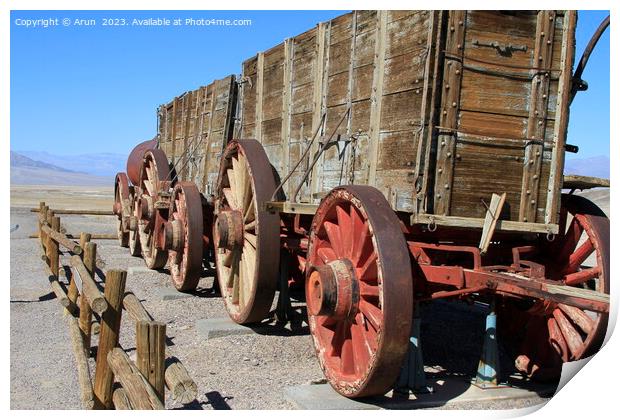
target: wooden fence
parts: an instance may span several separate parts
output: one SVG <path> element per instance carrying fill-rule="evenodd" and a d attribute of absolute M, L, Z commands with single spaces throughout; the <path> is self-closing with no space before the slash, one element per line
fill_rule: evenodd
<path fill-rule="evenodd" d="M 194 401 L 197 395 L 197 387 L 180 361 L 166 352 L 166 325 L 153 319 L 136 296 L 125 288 L 127 275 L 125 270 L 108 270 L 105 274 L 97 268 L 97 247 L 89 233 L 81 233 L 78 243 L 60 232 L 60 218 L 41 201 L 39 208 L 38 233 L 45 267 L 52 290 L 67 314 L 73 347 L 76 358 L 82 405 L 89 409 L 165 409 L 165 388 L 171 392 L 174 400 L 184 404 Z M 136 333 L 136 362 L 132 361 L 119 344 L 119 335 L 123 311 L 127 313 L 135 323 Z M 91 340 L 93 334 L 99 334 L 94 376 L 90 372 Z M 69 255 L 69 266 L 62 266 L 69 282 L 66 286 L 60 280 L 60 255 Z M 97 271 L 104 281 L 103 288 L 96 281 Z"/>

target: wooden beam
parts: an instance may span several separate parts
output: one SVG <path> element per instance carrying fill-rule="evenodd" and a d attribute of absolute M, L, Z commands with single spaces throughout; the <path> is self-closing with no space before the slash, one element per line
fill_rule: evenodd
<path fill-rule="evenodd" d="M 153 321 L 138 321 L 136 324 L 136 363 L 139 370 L 154 390 L 162 404 L 165 403 L 164 391 L 165 383 L 164 375 L 165 369 L 165 355 L 166 325 L 162 323 Z"/>
<path fill-rule="evenodd" d="M 115 216 L 112 210 L 88 210 L 66 209 L 53 209 L 54 213 L 60 215 L 96 215 Z M 29 212 L 40 212 L 40 209 L 36 208 L 31 208 Z"/>
<path fill-rule="evenodd" d="M 79 256 L 74 255 L 70 261 L 81 281 L 78 284 L 81 294 L 86 297 L 88 304 L 93 311 L 100 315 L 104 313 L 108 309 L 108 305 L 106 299 L 101 293 L 93 277 Z"/>
<path fill-rule="evenodd" d="M 138 410 L 164 409 L 164 406 L 146 380 L 135 365 L 121 348 L 115 347 L 106 356 L 107 363 L 112 373 L 118 380 L 121 384 L 130 402 L 131 406 Z"/>
<path fill-rule="evenodd" d="M 81 401 L 84 409 L 92 409 L 94 406 L 94 399 L 91 378 L 88 361 L 89 352 L 84 346 L 84 344 L 78 323 L 75 317 L 71 316 L 68 317 L 69 326 L 73 349 L 76 360 Z"/>
<path fill-rule="evenodd" d="M 318 24 L 317 28 L 315 58 L 315 67 L 313 93 L 312 133 L 318 132 L 320 124 L 324 124 L 323 115 L 325 112 L 325 96 L 327 81 L 327 72 L 329 61 L 329 53 L 325 51 L 329 49 L 329 38 L 327 26 L 332 24 L 323 22 Z M 310 200 L 312 203 L 312 194 L 317 192 L 319 173 L 319 165 L 315 165 L 312 169 L 310 177 Z M 311 159 L 319 150 L 319 141 L 315 140 L 311 146 L 309 155 Z M 321 131 L 316 137 L 321 138 L 323 133 Z"/>
<path fill-rule="evenodd" d="M 448 27 L 445 51 L 449 55 L 444 58 L 442 97 L 439 124 L 442 128 L 437 137 L 437 158 L 434 191 L 434 213 L 438 215 L 449 215 L 450 211 L 453 184 L 454 166 L 456 150 L 456 144 L 462 75 L 462 60 L 464 52 L 466 11 L 449 11 Z"/>
<path fill-rule="evenodd" d="M 282 167 L 281 174 L 289 174 L 290 146 L 291 102 L 292 90 L 292 80 L 294 53 L 294 42 L 291 38 L 284 40 L 283 78 L 282 91 L 281 129 L 282 161 L 281 163 Z"/>
<path fill-rule="evenodd" d="M 577 21 L 577 12 L 573 10 L 565 12 L 564 19 L 563 33 L 564 37 L 561 54 L 561 67 L 562 71 L 558 83 L 558 89 L 556 107 L 556 123 L 554 127 L 553 141 L 554 145 L 551 160 L 551 170 L 549 179 L 545 218 L 545 223 L 557 223 L 559 219 L 562 182 L 565 157 L 565 148 L 570 107 L 570 96 L 573 66 L 575 57 L 575 32 Z"/>
<path fill-rule="evenodd" d="M 144 321 L 152 321 L 153 319 L 133 292 L 127 291 L 123 299 L 123 308 L 128 312 L 131 317 L 135 322 Z"/>
<path fill-rule="evenodd" d="M 60 233 L 59 228 L 57 229 L 43 225 L 41 229 L 50 238 L 55 242 L 57 248 L 59 243 L 60 244 L 72 253 L 78 255 L 82 253 L 82 250 L 78 243 L 68 238 L 64 234 Z M 58 219 L 58 223 L 60 223 L 60 219 Z"/>
<path fill-rule="evenodd" d="M 380 9 L 377 13 L 377 28 L 375 45 L 374 66 L 373 78 L 371 94 L 371 104 L 369 134 L 369 144 L 367 185 L 376 186 L 376 176 L 379 150 L 380 130 L 382 104 L 384 84 L 385 64 L 385 57 L 387 37 L 387 11 Z"/>
<path fill-rule="evenodd" d="M 257 58 L 257 71 L 256 76 L 257 80 L 256 101 L 255 129 L 255 139 L 261 143 L 262 143 L 262 129 L 263 107 L 264 67 L 264 52 L 259 52 Z"/>
<path fill-rule="evenodd" d="M 174 400 L 183 404 L 187 404 L 195 400 L 197 396 L 197 386 L 194 380 L 190 376 L 183 364 L 176 357 L 173 356 L 166 358 L 165 381 L 166 385 L 172 394 Z"/>
<path fill-rule="evenodd" d="M 94 233 L 96 234 L 91 234 L 91 239 L 107 240 L 118 239 L 118 235 L 115 233 L 106 234 L 102 233 Z M 75 234 L 71 234 L 65 233 L 65 237 L 69 239 L 79 239 L 80 235 Z M 39 234 L 32 234 L 28 236 L 30 237 L 28 238 L 39 238 Z"/>
<path fill-rule="evenodd" d="M 501 213 L 506 198 L 506 194 L 505 192 L 500 195 L 493 193 L 485 218 L 482 231 L 481 240 L 479 246 L 482 255 L 486 254 L 487 251 Z"/>
<path fill-rule="evenodd" d="M 117 346 L 122 312 L 122 300 L 124 293 L 127 274 L 125 271 L 115 270 L 109 270 L 106 275 L 105 289 L 104 293 L 109 306 L 102 316 L 101 330 L 99 336 L 94 385 L 95 401 L 95 408 L 102 409 L 108 409 L 112 408 L 112 387 L 114 380 L 114 373 L 108 363 L 108 354 Z"/>
<path fill-rule="evenodd" d="M 47 218 L 51 228 L 44 225 L 42 229 L 46 232 L 47 236 L 48 263 L 52 272 L 54 276 L 58 279 L 59 275 L 59 250 L 58 243 L 54 239 L 52 233 L 58 233 L 60 226 L 60 221 L 59 217 L 54 216 L 53 212 L 48 210 Z"/>
<path fill-rule="evenodd" d="M 452 216 L 444 216 L 428 214 L 411 214 L 410 224 L 427 224 L 441 226 L 469 228 L 482 228 L 485 220 L 481 218 L 475 218 Z M 558 234 L 559 228 L 557 224 L 527 223 L 504 220 L 498 220 L 496 230 L 501 231 L 526 232 L 535 233 L 543 233 Z"/>
<path fill-rule="evenodd" d="M 116 410 L 134 410 L 125 391 L 122 387 L 117 387 L 119 388 L 114 389 L 112 398 L 115 411 Z"/>
<path fill-rule="evenodd" d="M 92 332 L 92 310 L 90 306 L 89 301 L 86 295 L 83 292 L 80 296 L 80 305 L 79 324 L 83 339 L 85 348 L 90 351 Z M 89 275 L 94 279 L 96 271 L 96 252 L 97 247 L 95 243 L 88 242 L 89 237 L 87 233 L 83 238 L 85 246 L 85 250 L 83 263 L 87 270 Z"/>
<path fill-rule="evenodd" d="M 538 202 L 545 136 L 549 103 L 550 72 L 539 72 L 532 79 L 529 107 L 529 114 L 526 135 L 529 141 L 525 149 L 520 205 L 519 210 L 519 221 L 526 222 L 537 222 L 537 216 Z M 538 11 L 537 25 L 535 37 L 535 44 L 532 67 L 546 69 L 551 68 L 553 56 L 553 42 L 555 27 L 556 11 Z"/>

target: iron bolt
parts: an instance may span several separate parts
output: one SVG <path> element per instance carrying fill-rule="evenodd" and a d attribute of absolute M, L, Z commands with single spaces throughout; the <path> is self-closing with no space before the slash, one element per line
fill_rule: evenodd
<path fill-rule="evenodd" d="M 438 170 L 438 173 L 442 173 L 443 171 L 442 167 L 441 169 L 440 167 Z"/>
<path fill-rule="evenodd" d="M 526 194 L 529 195 L 531 194 L 531 191 L 530 190 L 526 190 Z"/>
<path fill-rule="evenodd" d="M 531 204 L 534 205 L 535 204 L 535 200 L 531 200 Z"/>
<path fill-rule="evenodd" d="M 452 104 L 452 107 L 456 107 L 457 105 L 456 101 L 455 103 L 454 101 Z"/>
<path fill-rule="evenodd" d="M 449 158 L 452 156 L 450 151 L 449 153 L 448 151 L 447 156 Z"/>
<path fill-rule="evenodd" d="M 455 72 L 458 76 L 460 74 L 460 70 L 457 69 Z"/>
<path fill-rule="evenodd" d="M 449 189 L 449 185 L 447 184 L 444 185 L 445 189 Z"/>
<path fill-rule="evenodd" d="M 451 32 L 454 32 L 455 31 L 455 27 L 453 26 L 450 27 Z"/>
<path fill-rule="evenodd" d="M 538 175 L 533 175 L 533 178 L 534 180 L 538 178 Z"/>

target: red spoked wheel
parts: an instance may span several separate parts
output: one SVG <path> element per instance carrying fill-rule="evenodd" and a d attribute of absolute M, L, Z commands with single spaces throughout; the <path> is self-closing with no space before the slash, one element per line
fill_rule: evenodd
<path fill-rule="evenodd" d="M 370 186 L 343 186 L 332 190 L 322 201 L 312 223 L 306 273 L 306 295 L 310 327 L 319 362 L 329 382 L 336 391 L 347 397 L 358 397 L 383 394 L 394 385 L 407 352 L 413 312 L 413 284 L 409 252 L 396 215 L 381 192 Z"/>
<path fill-rule="evenodd" d="M 141 195 L 139 188 L 134 186 L 129 186 L 129 193 L 131 210 L 131 214 L 129 220 L 129 233 L 128 244 L 131 255 L 135 257 L 141 256 L 141 250 L 139 237 L 138 224 L 138 199 Z"/>
<path fill-rule="evenodd" d="M 591 311 L 543 300 L 538 302 L 524 312 L 512 309 L 513 321 L 525 326 L 525 337 L 515 364 L 518 369 L 529 376 L 547 379 L 559 376 L 562 363 L 581 359 L 596 353 L 602 344 L 607 330 L 608 314 Z M 597 206 L 585 198 L 571 195 L 563 197 L 561 234 L 547 246 L 544 263 L 549 278 L 560 281 L 566 285 L 595 291 L 609 295 L 609 271 L 610 261 L 609 238 L 609 220 Z"/>
<path fill-rule="evenodd" d="M 220 288 L 229 315 L 236 322 L 242 324 L 262 321 L 269 313 L 274 297 L 278 279 L 280 248 L 280 235 L 279 216 L 261 209 L 260 205 L 269 200 L 276 187 L 272 168 L 261 144 L 255 140 L 234 140 L 227 146 L 222 157 L 215 201 L 215 219 L 213 227 L 213 236 L 216 266 Z"/>
<path fill-rule="evenodd" d="M 142 255 L 148 268 L 153 269 L 162 268 L 166 263 L 168 255 L 167 251 L 159 248 L 157 241 L 159 230 L 163 228 L 164 221 L 159 216 L 162 209 L 156 209 L 155 205 L 159 198 L 159 192 L 167 192 L 170 185 L 170 174 L 169 165 L 164 152 L 159 149 L 152 149 L 145 152 L 140 173 L 140 189 L 142 193 L 138 202 L 138 229 Z"/>
<path fill-rule="evenodd" d="M 129 184 L 127 175 L 121 172 L 116 174 L 115 181 L 114 203 L 113 210 L 114 213 L 117 217 L 117 236 L 121 247 L 127 247 L 129 242 L 128 217 L 130 216 L 124 212 L 129 209 Z"/>
<path fill-rule="evenodd" d="M 174 188 L 170 203 L 169 217 L 164 229 L 164 248 L 169 250 L 168 257 L 168 263 L 173 283 L 176 289 L 182 291 L 190 291 L 196 289 L 202 273 L 203 236 L 203 221 L 201 197 L 196 185 L 190 182 L 178 182 Z"/>

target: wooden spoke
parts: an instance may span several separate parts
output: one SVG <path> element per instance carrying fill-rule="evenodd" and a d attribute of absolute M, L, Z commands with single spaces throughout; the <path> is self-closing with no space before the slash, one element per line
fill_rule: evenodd
<path fill-rule="evenodd" d="M 253 234 L 246 232 L 244 234 L 244 238 L 246 242 L 248 242 L 255 250 L 257 247 L 257 236 Z"/>
<path fill-rule="evenodd" d="M 249 224 L 250 223 L 256 220 L 255 207 L 254 201 L 253 199 L 249 201 L 251 202 L 247 208 L 244 213 L 244 222 Z"/>
<path fill-rule="evenodd" d="M 358 277 L 361 281 L 368 282 L 376 282 L 378 277 L 378 273 L 377 258 L 376 254 L 373 252 L 368 258 L 364 264 L 357 272 Z"/>
<path fill-rule="evenodd" d="M 570 255 L 568 265 L 565 271 L 567 273 L 573 273 L 578 270 L 581 266 L 586 260 L 594 251 L 594 244 L 589 240 L 587 240 L 581 245 Z"/>
<path fill-rule="evenodd" d="M 324 225 L 324 228 L 328 238 L 328 240 L 335 252 L 339 255 L 344 254 L 341 241 L 340 234 L 340 230 L 338 229 L 338 225 L 332 222 L 327 221 Z"/>
<path fill-rule="evenodd" d="M 595 321 L 591 318 L 581 309 L 570 306 L 563 304 L 559 304 L 558 306 L 570 319 L 574 323 L 586 334 L 589 334 L 593 329 L 595 325 Z"/>
<path fill-rule="evenodd" d="M 363 300 L 359 303 L 360 308 L 360 312 L 364 315 L 365 319 L 367 319 L 376 331 L 380 330 L 382 323 L 382 317 L 381 310 L 367 301 Z"/>
<path fill-rule="evenodd" d="M 553 315 L 564 338 L 570 351 L 573 360 L 578 359 L 580 356 L 581 349 L 583 345 L 581 337 L 579 333 L 573 326 L 570 322 L 564 315 L 560 309 L 556 309 L 553 311 Z"/>
<path fill-rule="evenodd" d="M 596 278 L 600 275 L 600 271 L 599 267 L 594 267 L 587 269 L 574 273 L 567 275 L 564 279 L 566 285 L 570 286 L 574 286 L 579 285 L 589 280 Z"/>
<path fill-rule="evenodd" d="M 256 221 L 255 220 L 249 223 L 246 223 L 244 226 L 244 230 L 247 232 L 255 230 L 257 225 Z"/>
<path fill-rule="evenodd" d="M 337 256 L 333 249 L 328 247 L 322 247 L 324 248 L 319 248 L 317 251 L 318 256 L 320 257 L 323 263 L 327 263 L 329 262 L 337 259 Z"/>

